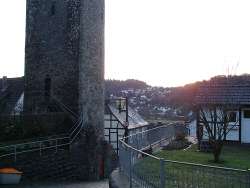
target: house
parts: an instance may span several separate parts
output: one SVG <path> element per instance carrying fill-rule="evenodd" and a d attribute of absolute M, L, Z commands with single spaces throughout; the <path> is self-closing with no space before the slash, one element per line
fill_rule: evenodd
<path fill-rule="evenodd" d="M 22 111 L 23 102 L 24 82 L 24 77 L 8 78 L 6 77 L 8 76 L 3 76 L 2 80 L 1 78 L 0 81 L 0 114 L 16 115 L 20 114 L 20 111 Z"/>
<path fill-rule="evenodd" d="M 118 143 L 119 138 L 123 138 L 125 136 L 126 124 L 125 122 L 126 118 L 126 112 L 122 111 L 120 111 L 116 108 L 115 103 L 110 101 L 106 101 L 105 106 L 105 140 L 109 141 L 113 147 L 116 152 L 118 153 L 119 148 Z M 128 106 L 128 120 L 129 124 L 127 128 L 128 128 L 128 136 L 131 135 L 135 134 L 138 132 L 146 131 L 148 123 L 132 108 Z"/>
<path fill-rule="evenodd" d="M 189 136 L 196 137 L 196 128 L 197 124 L 196 126 L 197 122 L 196 119 L 194 119 L 190 120 L 188 123 L 187 121 L 187 126 L 189 130 Z"/>
<path fill-rule="evenodd" d="M 250 131 L 250 85 L 207 85 L 205 86 L 200 86 L 198 93 L 196 97 L 195 106 L 202 108 L 211 105 L 215 106 L 217 110 L 217 108 L 223 106 L 227 108 L 228 114 L 229 124 L 227 128 L 228 132 L 226 139 L 228 141 L 236 141 L 242 143 L 250 143 L 250 135 L 249 137 Z M 202 137 L 204 139 L 209 138 L 205 135 L 206 131 L 203 124 L 199 120 L 197 117 L 197 128 L 200 124 L 202 130 L 199 132 L 203 132 Z M 216 111 L 218 119 L 220 119 L 220 114 Z M 197 114 L 199 114 L 199 110 Z M 199 136 L 201 135 L 196 135 Z"/>

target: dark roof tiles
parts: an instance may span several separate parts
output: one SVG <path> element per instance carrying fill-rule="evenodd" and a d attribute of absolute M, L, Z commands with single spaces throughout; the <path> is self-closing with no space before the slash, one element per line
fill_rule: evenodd
<path fill-rule="evenodd" d="M 224 104 L 241 105 L 250 105 L 250 85 L 205 85 L 199 87 L 197 96 L 196 97 L 195 104 L 200 105 L 213 104 L 220 105 Z"/>
<path fill-rule="evenodd" d="M 148 125 L 148 124 L 134 109 L 130 107 L 128 107 L 128 112 L 129 118 L 128 116 L 129 125 L 128 129 L 132 129 L 137 128 L 139 127 Z M 121 114 L 118 109 L 117 110 L 114 103 L 110 103 L 108 104 L 107 104 L 109 108 L 112 113 L 120 122 L 124 127 L 124 122 L 126 119 L 126 113 L 122 111 Z"/>

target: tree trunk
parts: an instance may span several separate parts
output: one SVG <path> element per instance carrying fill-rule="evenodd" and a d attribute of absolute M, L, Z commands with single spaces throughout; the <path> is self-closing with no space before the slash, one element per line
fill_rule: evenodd
<path fill-rule="evenodd" d="M 223 145 L 224 144 L 217 140 L 214 141 L 213 140 L 211 144 L 210 142 L 212 151 L 214 158 L 214 162 L 218 164 L 219 162 L 220 164 L 220 155 Z"/>
<path fill-rule="evenodd" d="M 219 158 L 220 159 L 219 157 L 220 155 L 218 151 L 214 151 L 213 153 L 214 157 L 214 162 L 218 164 L 220 162 Z"/>

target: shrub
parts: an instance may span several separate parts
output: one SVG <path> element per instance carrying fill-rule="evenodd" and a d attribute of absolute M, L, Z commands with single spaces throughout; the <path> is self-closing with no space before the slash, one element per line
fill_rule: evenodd
<path fill-rule="evenodd" d="M 183 132 L 177 132 L 179 133 L 175 133 L 175 140 L 178 141 L 182 141 L 186 140 L 186 134 Z"/>
<path fill-rule="evenodd" d="M 172 141 L 171 141 L 168 145 L 163 148 L 163 150 L 169 151 L 178 150 L 182 150 L 188 148 L 192 143 L 187 140 L 182 141 L 178 141 L 174 140 Z"/>

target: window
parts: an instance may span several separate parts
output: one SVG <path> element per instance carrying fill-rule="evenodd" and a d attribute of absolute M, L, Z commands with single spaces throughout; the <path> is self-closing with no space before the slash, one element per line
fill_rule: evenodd
<path fill-rule="evenodd" d="M 55 2 L 52 2 L 52 10 L 51 8 L 52 12 L 52 15 L 55 15 Z"/>
<path fill-rule="evenodd" d="M 46 96 L 50 96 L 51 90 L 51 78 L 45 78 L 45 88 Z"/>
<path fill-rule="evenodd" d="M 250 118 L 250 110 L 244 110 L 244 118 Z"/>
<path fill-rule="evenodd" d="M 236 122 L 237 113 L 235 112 L 230 112 L 229 117 L 229 122 Z"/>

